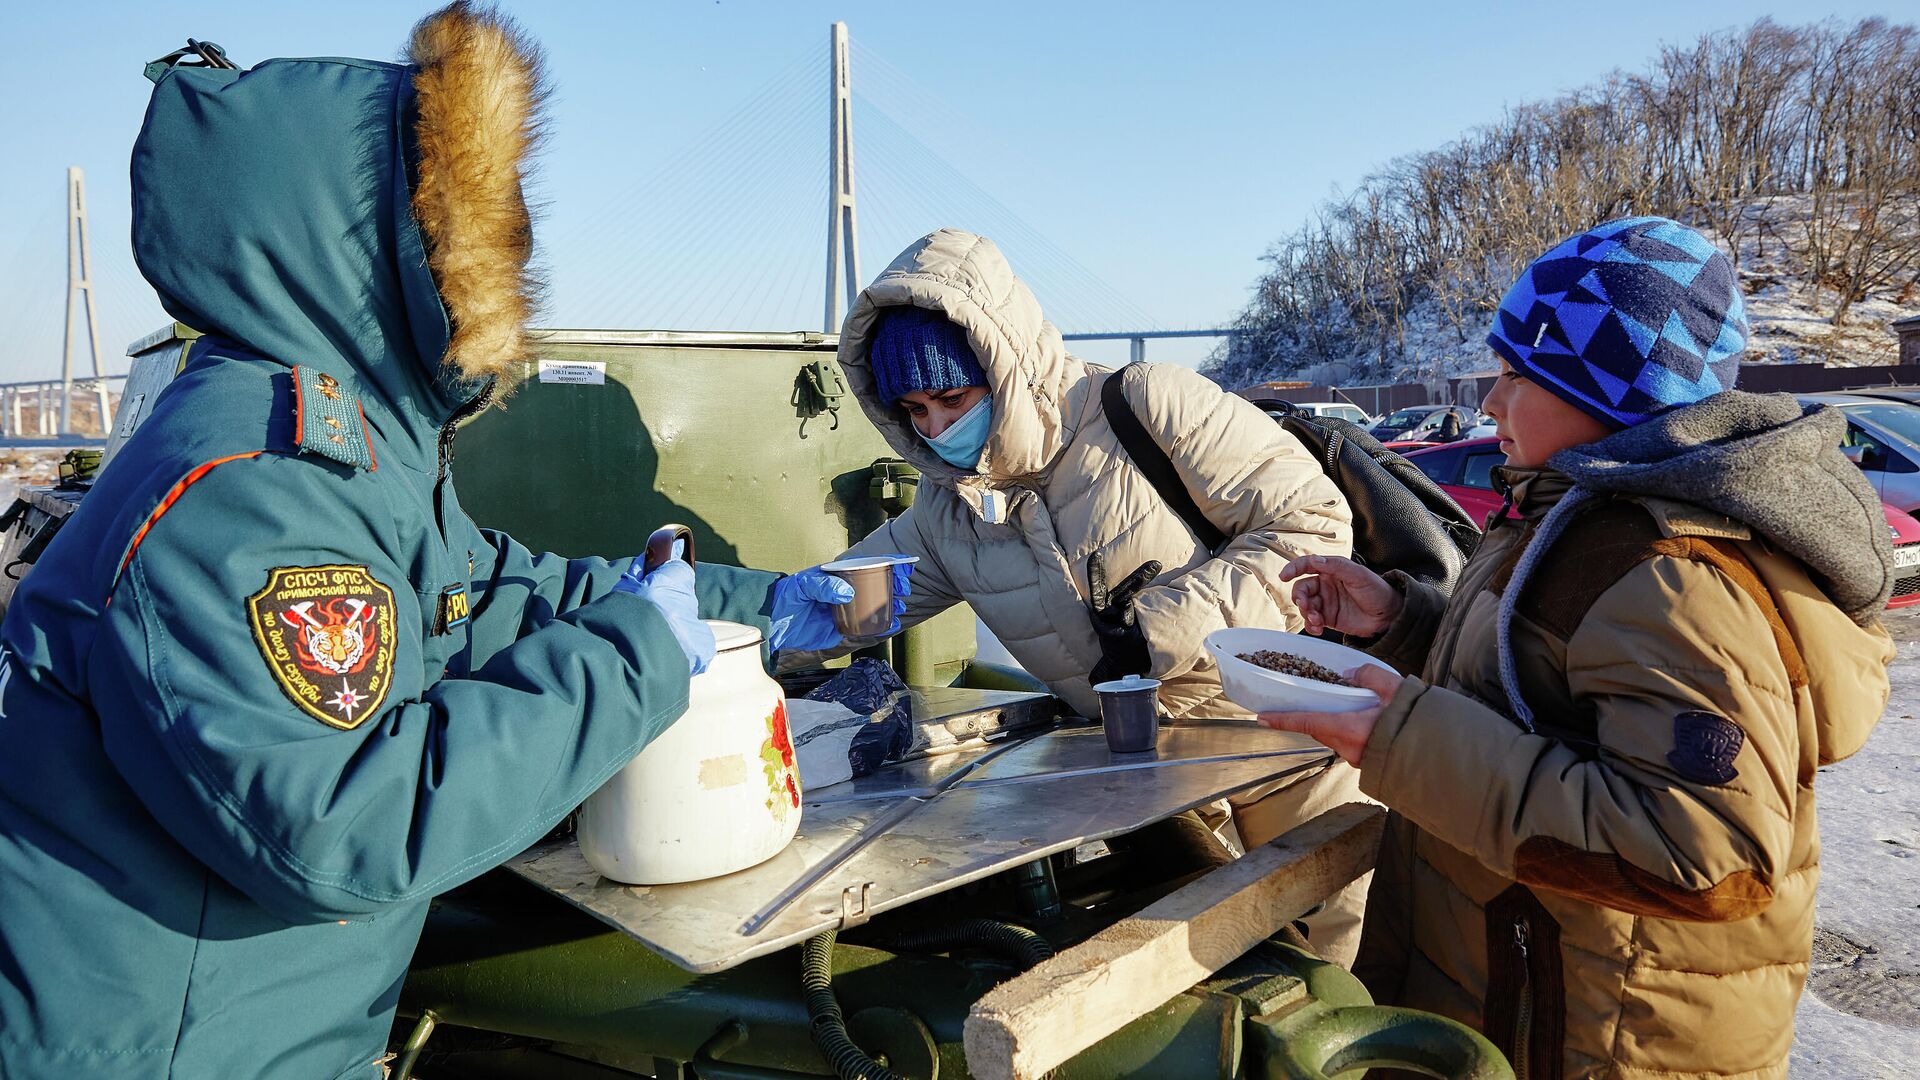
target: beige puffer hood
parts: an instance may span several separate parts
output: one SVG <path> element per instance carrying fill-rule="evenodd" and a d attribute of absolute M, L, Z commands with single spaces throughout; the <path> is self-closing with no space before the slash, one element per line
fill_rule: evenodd
<path fill-rule="evenodd" d="M 1087 676 L 1102 655 L 1087 609 L 1087 561 L 1099 552 L 1115 581 L 1151 559 L 1162 562 L 1163 572 L 1135 601 L 1170 715 L 1246 715 L 1221 697 L 1217 674 L 1201 643 L 1206 633 L 1228 626 L 1298 627 L 1299 620 L 1278 570 L 1304 553 L 1346 554 L 1352 541 L 1347 503 L 1302 445 L 1256 408 L 1189 370 L 1142 364 L 1117 374 L 1071 356 L 1031 293 L 988 239 L 948 228 L 910 245 L 859 297 L 845 323 L 838 357 L 851 389 L 896 452 L 921 470 L 923 481 L 913 508 L 856 545 L 850 554 L 898 552 L 921 556 L 903 625 L 909 625 L 966 601 L 1023 665 L 1083 714 L 1098 715 Z M 978 473 L 953 468 L 932 452 L 895 402 L 878 400 L 868 355 L 879 309 L 904 304 L 939 311 L 965 329 L 992 391 L 993 417 Z M 1169 457 L 1196 504 L 1230 540 L 1220 552 L 1208 552 L 1123 452 L 1100 405 L 1099 390 L 1107 378 L 1121 378 L 1128 404 Z"/>
<path fill-rule="evenodd" d="M 1067 418 L 1080 404 L 1068 401 L 1071 391 L 1086 389 L 1087 365 L 1068 354 L 1058 330 L 1044 318 L 1039 303 L 989 239 L 955 229 L 941 229 L 910 246 L 861 294 L 844 323 L 839 356 L 852 393 L 895 451 L 927 475 L 955 480 L 967 475 L 933 454 L 895 403 L 878 400 L 869 360 L 872 336 L 881 308 L 910 305 L 944 313 L 965 330 L 991 386 L 994 414 L 980 475 L 1002 481 L 1043 474 L 1072 437 Z"/>

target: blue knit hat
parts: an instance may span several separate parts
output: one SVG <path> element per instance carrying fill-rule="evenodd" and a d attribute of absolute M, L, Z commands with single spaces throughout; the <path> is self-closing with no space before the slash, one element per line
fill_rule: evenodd
<path fill-rule="evenodd" d="M 890 404 L 909 392 L 987 385 L 987 380 L 962 327 L 949 320 L 943 313 L 918 307 L 906 306 L 883 309 L 869 348 L 869 361 L 881 400 Z"/>
<path fill-rule="evenodd" d="M 1634 425 L 1666 409 L 1692 403 L 1734 386 L 1749 330 L 1733 266 L 1714 244 L 1691 228 L 1662 217 L 1635 217 L 1610 222 L 1568 239 L 1532 262 L 1503 298 L 1486 342 L 1516 371 L 1616 429 Z"/>

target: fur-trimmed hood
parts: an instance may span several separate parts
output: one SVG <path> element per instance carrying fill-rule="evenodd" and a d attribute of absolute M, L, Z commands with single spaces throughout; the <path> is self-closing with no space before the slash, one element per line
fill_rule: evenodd
<path fill-rule="evenodd" d="M 541 49 L 497 12 L 458 0 L 415 26 L 408 53 L 417 101 L 417 170 L 411 207 L 426 239 L 428 259 L 453 328 L 443 362 L 471 379 L 504 378 L 528 350 L 527 329 L 543 286 L 531 268 L 532 228 L 522 186 L 528 160 L 543 138 L 543 109 L 547 95 Z"/>
<path fill-rule="evenodd" d="M 527 354 L 526 324 L 540 289 L 528 266 L 532 229 L 522 192 L 528 155 L 538 142 L 543 91 L 540 53 L 501 15 L 460 0 L 417 25 L 404 64 L 342 58 L 273 59 L 242 71 L 176 65 L 160 73 L 132 161 L 135 254 L 140 268 L 174 318 L 279 363 L 308 366 L 354 382 L 374 424 L 390 442 L 431 444 L 438 428 Z"/>

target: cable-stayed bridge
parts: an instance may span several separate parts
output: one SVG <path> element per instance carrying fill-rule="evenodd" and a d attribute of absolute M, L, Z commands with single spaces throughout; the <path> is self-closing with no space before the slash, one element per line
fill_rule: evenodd
<path fill-rule="evenodd" d="M 536 230 L 537 256 L 552 283 L 543 323 L 557 326 L 694 330 L 836 330 L 849 298 L 907 244 L 942 225 L 958 227 L 994 238 L 1068 340 L 1129 340 L 1132 360 L 1144 359 L 1148 341 L 1170 337 L 1224 337 L 1225 329 L 1169 325 L 1056 244 L 956 164 L 999 140 L 835 24 L 826 50 L 808 45 L 748 93 L 722 120 L 597 206 L 550 208 Z M 84 195 L 77 222 L 70 180 L 66 274 L 59 273 L 61 216 L 51 204 L 20 228 L 11 280 L 46 281 L 45 295 L 13 298 L 4 314 L 12 366 L 0 362 L 0 438 L 15 441 L 103 431 L 98 418 L 106 393 L 80 357 L 90 315 L 105 352 L 98 369 L 109 376 L 123 369 L 122 347 L 167 320 L 136 270 L 123 235 L 96 244 L 97 262 L 84 250 Z M 63 279 L 69 285 L 67 306 L 52 291 Z"/>

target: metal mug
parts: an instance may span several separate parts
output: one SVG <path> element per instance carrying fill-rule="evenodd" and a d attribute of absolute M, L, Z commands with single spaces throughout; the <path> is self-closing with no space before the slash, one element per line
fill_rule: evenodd
<path fill-rule="evenodd" d="M 1136 675 L 1129 675 L 1122 679 L 1108 681 L 1092 686 L 1100 699 L 1103 730 L 1111 753 L 1139 753 L 1153 750 L 1157 745 L 1159 721 L 1157 695 L 1160 681 Z"/>
<path fill-rule="evenodd" d="M 849 603 L 835 605 L 833 613 L 835 627 L 847 638 L 870 638 L 884 636 L 893 626 L 893 565 L 900 560 L 884 557 L 866 557 L 826 563 L 820 569 L 849 583 L 855 592 Z"/>

